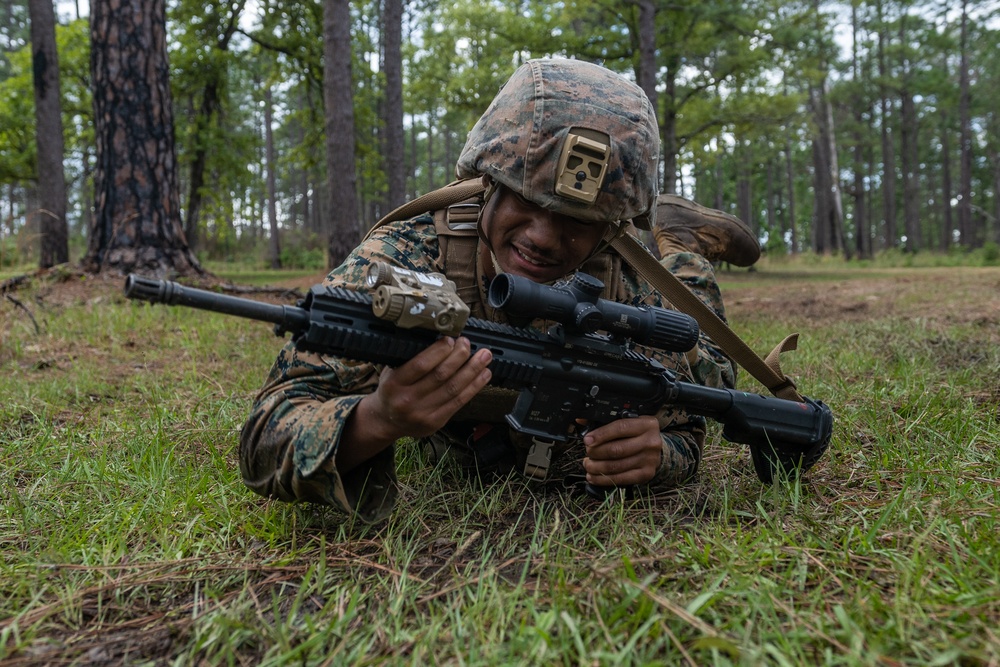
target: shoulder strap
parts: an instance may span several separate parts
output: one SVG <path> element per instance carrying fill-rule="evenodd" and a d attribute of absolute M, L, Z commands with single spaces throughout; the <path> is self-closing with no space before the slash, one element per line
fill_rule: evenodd
<path fill-rule="evenodd" d="M 398 207 L 379 220 L 367 233 L 364 240 L 368 239 L 377 229 L 390 222 L 405 220 L 430 211 L 435 211 L 463 201 L 483 193 L 486 189 L 481 179 L 469 179 L 452 182 L 444 187 L 425 194 Z"/>
<path fill-rule="evenodd" d="M 693 316 L 703 331 L 741 366 L 779 398 L 802 402 L 793 381 L 780 370 L 780 353 L 796 349 L 798 334 L 791 334 L 778 344 L 765 360 L 760 358 L 722 319 L 695 296 L 685 285 L 666 269 L 634 239 L 626 234 L 619 234 L 613 227 L 605 237 L 624 259 L 638 271 L 679 310 Z"/>
<path fill-rule="evenodd" d="M 693 316 L 704 332 L 741 366 L 779 398 L 803 402 L 802 396 L 797 392 L 794 382 L 780 370 L 780 353 L 796 349 L 798 334 L 791 334 L 778 344 L 764 360 L 759 356 L 723 321 L 631 236 L 623 233 L 618 225 L 612 225 L 604 239 L 657 290 L 681 311 Z M 475 196 L 486 190 L 481 178 L 455 182 L 417 198 L 399 207 L 380 220 L 369 232 L 366 238 L 381 226 L 389 222 L 407 219 L 428 211 L 444 208 Z"/>

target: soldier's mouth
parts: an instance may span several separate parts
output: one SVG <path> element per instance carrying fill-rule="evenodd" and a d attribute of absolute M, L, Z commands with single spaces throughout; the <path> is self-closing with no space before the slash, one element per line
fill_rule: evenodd
<path fill-rule="evenodd" d="M 533 257 L 528 255 L 516 246 L 512 246 L 515 255 L 525 262 L 540 268 L 548 268 L 556 265 L 554 264 L 556 263 Z"/>

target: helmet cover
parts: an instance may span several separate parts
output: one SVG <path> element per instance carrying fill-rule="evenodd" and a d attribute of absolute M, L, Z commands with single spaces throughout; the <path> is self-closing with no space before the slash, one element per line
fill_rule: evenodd
<path fill-rule="evenodd" d="M 485 175 L 545 209 L 588 222 L 610 222 L 630 219 L 638 228 L 651 229 L 656 207 L 659 146 L 656 116 L 646 95 L 637 85 L 604 67 L 583 61 L 564 59 L 530 60 L 515 71 L 471 131 L 455 170 L 461 179 Z M 586 169 L 589 155 L 597 155 L 591 169 Z M 580 164 L 579 155 L 584 159 L 584 170 L 571 166 Z M 568 154 L 571 168 L 566 168 Z"/>

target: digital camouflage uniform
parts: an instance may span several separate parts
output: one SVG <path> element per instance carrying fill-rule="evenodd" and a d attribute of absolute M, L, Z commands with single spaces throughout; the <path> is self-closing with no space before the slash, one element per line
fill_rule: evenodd
<path fill-rule="evenodd" d="M 286 500 L 304 500 L 338 506 L 370 522 L 386 517 L 396 496 L 394 449 L 389 448 L 342 478 L 335 465 L 336 448 L 346 417 L 363 396 L 376 388 L 381 366 L 300 352 L 289 342 L 278 356 L 241 436 L 240 461 L 245 483 L 257 493 Z M 363 290 L 366 267 L 374 261 L 384 261 L 407 269 L 428 272 L 443 272 L 433 223 L 429 217 L 387 225 L 352 253 L 326 280 L 325 284 Z M 662 488 L 676 486 L 695 474 L 704 440 L 704 421 L 673 410 L 661 415 L 664 441 L 663 462 L 651 486 Z M 676 370 L 683 379 L 712 387 L 733 386 L 732 366 L 715 347 L 703 339 L 695 355 L 667 354 L 640 346 L 637 350 Z M 697 254 L 677 254 L 663 260 L 675 275 L 694 287 L 703 300 L 722 314 L 722 304 L 711 266 Z M 649 285 L 624 266 L 621 281 L 613 295 L 616 301 L 633 305 L 645 304 L 667 307 Z M 582 477 L 582 444 L 571 451 L 554 453 L 553 478 Z M 472 316 L 508 324 L 504 314 L 488 307 L 483 291 Z M 451 425 L 455 433 L 468 435 L 473 424 L 460 422 Z M 456 434 L 452 442 L 460 452 L 468 447 Z M 543 330 L 545 323 L 537 320 L 532 326 Z M 521 459 L 527 446 L 518 442 Z M 441 439 L 435 439 L 436 450 L 440 451 Z"/>
<path fill-rule="evenodd" d="M 637 225 L 647 229 L 655 212 L 657 135 L 648 102 L 641 90 L 605 69 L 576 61 L 530 61 L 516 72 L 472 132 L 457 169 L 461 177 L 487 175 L 537 204 L 586 221 L 605 222 L 631 218 Z M 290 342 L 281 350 L 240 437 L 240 466 L 246 485 L 261 495 L 287 500 L 304 500 L 336 506 L 370 523 L 387 517 L 397 495 L 393 446 L 342 476 L 334 462 L 343 426 L 354 407 L 377 386 L 381 366 L 300 352 Z M 389 223 L 370 235 L 325 281 L 328 285 L 363 291 L 367 267 L 377 260 L 414 271 L 455 273 L 447 263 L 432 213 L 412 220 Z M 553 170 L 569 118 L 580 119 L 582 104 L 590 126 L 609 134 L 616 143 L 597 200 L 584 207 L 571 198 L 551 196 L 540 173 Z M 481 473 L 522 467 L 528 445 L 502 421 L 511 397 L 488 387 L 442 430 L 424 442 L 439 454 L 450 448 L 464 467 L 475 467 L 482 432 L 510 443 L 511 460 L 479 465 Z M 656 489 L 678 486 L 696 473 L 704 440 L 704 420 L 667 407 L 658 415 L 663 439 L 661 464 L 649 487 Z M 734 387 L 733 369 L 725 355 L 703 337 L 698 347 L 686 354 L 670 354 L 638 346 L 638 351 L 657 360 L 685 380 L 713 387 Z M 582 266 L 589 273 L 591 264 L 606 268 L 604 298 L 632 305 L 671 307 L 609 249 Z M 722 317 L 722 302 L 711 264 L 698 254 L 682 253 L 665 257 L 661 262 Z M 504 314 L 487 306 L 487 271 L 475 251 L 474 282 L 463 294 L 476 318 L 511 324 Z M 583 480 L 582 443 L 553 452 L 550 480 Z M 546 322 L 534 321 L 529 326 L 545 331 Z"/>

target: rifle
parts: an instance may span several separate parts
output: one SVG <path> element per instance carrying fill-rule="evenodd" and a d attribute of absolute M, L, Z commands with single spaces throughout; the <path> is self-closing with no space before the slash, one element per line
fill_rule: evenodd
<path fill-rule="evenodd" d="M 124 289 L 126 298 L 202 309 L 272 323 L 279 338 L 289 332 L 297 350 L 398 367 L 444 335 L 467 337 L 473 352 L 484 347 L 492 350 L 491 384 L 520 392 L 506 420 L 512 428 L 533 438 L 524 473 L 531 477 L 545 478 L 553 444 L 583 437 L 588 424 L 601 425 L 621 418 L 656 414 L 667 405 L 722 422 L 724 439 L 749 446 L 758 478 L 769 484 L 780 470 L 791 476 L 812 466 L 829 447 L 834 415 L 823 402 L 807 398 L 802 403 L 735 390 L 706 387 L 682 381 L 657 361 L 635 351 L 635 343 L 677 353 L 690 351 L 698 342 L 699 326 L 690 316 L 664 308 L 625 305 L 599 298 L 604 283 L 583 272 L 549 287 L 512 274 L 500 274 L 489 284 L 489 305 L 503 310 L 513 321 L 543 318 L 555 323 L 545 332 L 468 317 L 469 309 L 456 295 L 453 283 L 441 274 L 412 272 L 378 262 L 370 267 L 365 281 L 370 293 L 323 285 L 315 285 L 297 306 L 274 305 L 131 275 L 127 276 Z"/>

